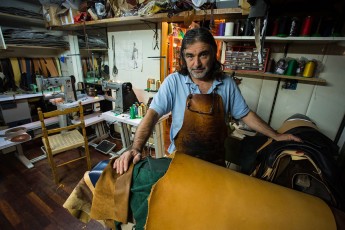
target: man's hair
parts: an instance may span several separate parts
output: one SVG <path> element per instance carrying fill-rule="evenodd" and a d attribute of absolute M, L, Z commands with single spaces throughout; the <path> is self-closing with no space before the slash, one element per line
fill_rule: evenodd
<path fill-rule="evenodd" d="M 197 42 L 202 42 L 210 45 L 211 51 L 213 62 L 212 66 L 210 70 L 210 73 L 212 73 L 213 77 L 217 79 L 220 79 L 223 75 L 222 71 L 223 71 L 222 65 L 217 59 L 217 45 L 213 36 L 210 32 L 210 31 L 205 28 L 197 28 L 187 31 L 182 41 L 182 43 L 180 51 L 180 60 L 179 62 L 180 68 L 178 72 L 183 75 L 189 75 L 189 73 L 184 55 L 184 50 L 188 47 L 186 46 L 191 45 Z"/>

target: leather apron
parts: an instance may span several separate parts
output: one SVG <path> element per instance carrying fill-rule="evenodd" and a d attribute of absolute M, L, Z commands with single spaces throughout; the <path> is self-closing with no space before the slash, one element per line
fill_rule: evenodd
<path fill-rule="evenodd" d="M 187 98 L 183 124 L 174 141 L 177 151 L 217 164 L 225 167 L 225 153 L 224 142 L 227 135 L 227 128 L 225 123 L 224 110 L 222 99 L 220 95 L 214 92 L 210 94 L 190 94 Z"/>

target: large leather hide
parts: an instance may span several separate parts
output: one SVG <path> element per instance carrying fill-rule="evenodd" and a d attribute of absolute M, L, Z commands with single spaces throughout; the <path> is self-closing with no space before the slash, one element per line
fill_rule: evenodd
<path fill-rule="evenodd" d="M 172 230 L 196 230 L 207 230 L 214 229 L 219 230 L 238 229 L 267 229 L 294 230 L 336 229 L 336 224 L 332 212 L 325 202 L 316 197 L 248 176 L 202 160 L 177 152 L 167 172 L 153 187 L 150 194 L 148 216 L 146 223 L 146 229 L 153 230 L 157 229 Z"/>

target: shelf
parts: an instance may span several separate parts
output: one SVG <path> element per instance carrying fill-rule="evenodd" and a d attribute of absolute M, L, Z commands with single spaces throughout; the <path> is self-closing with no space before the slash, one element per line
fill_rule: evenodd
<path fill-rule="evenodd" d="M 311 42 L 316 43 L 329 43 L 345 41 L 345 37 L 285 37 L 267 36 L 264 40 L 269 42 L 286 43 L 307 43 Z M 255 39 L 254 36 L 216 36 L 214 37 L 216 40 L 231 41 L 250 41 L 254 42 Z"/>
<path fill-rule="evenodd" d="M 227 70 L 223 72 L 233 74 L 231 73 L 235 72 L 235 76 L 240 77 L 259 78 L 266 79 L 270 79 L 272 80 L 277 79 L 281 79 L 296 80 L 300 82 L 313 84 L 322 85 L 327 85 L 327 83 L 324 79 L 316 78 L 309 78 L 294 76 L 282 75 L 266 73 L 253 72 L 249 71 L 239 71 Z"/>
<path fill-rule="evenodd" d="M 144 89 L 144 91 L 151 92 L 158 92 L 158 90 Z"/>
<path fill-rule="evenodd" d="M 14 15 L 12 14 L 0 12 L 0 20 L 6 21 L 19 22 L 27 24 L 35 24 L 44 26 L 45 23 L 43 17 L 41 19 L 27 16 Z"/>
<path fill-rule="evenodd" d="M 83 29 L 84 25 L 88 27 L 94 26 L 97 27 L 109 27 L 123 25 L 131 25 L 142 24 L 146 22 L 151 22 L 155 23 L 160 22 L 182 22 L 188 17 L 193 15 L 193 11 L 183 11 L 171 17 L 168 17 L 168 13 L 161 13 L 155 14 L 151 16 L 138 16 L 116 17 L 112 18 L 93 21 L 88 21 L 84 23 L 73 24 L 71 25 L 67 25 L 54 28 L 57 30 L 70 30 Z M 231 18 L 232 15 L 239 16 L 243 13 L 241 8 L 226 8 L 224 9 L 213 9 L 213 19 L 220 19 Z M 200 10 L 195 12 L 193 20 L 199 21 L 204 19 L 209 20 L 211 16 L 211 10 Z"/>
<path fill-rule="evenodd" d="M 49 49 L 64 50 L 68 50 L 68 47 L 63 47 L 43 46 L 28 45 L 24 45 L 23 43 L 23 45 L 19 44 L 15 45 L 11 44 L 6 44 L 8 50 L 8 48 L 18 48 L 23 49 L 21 48 L 34 49 Z"/>

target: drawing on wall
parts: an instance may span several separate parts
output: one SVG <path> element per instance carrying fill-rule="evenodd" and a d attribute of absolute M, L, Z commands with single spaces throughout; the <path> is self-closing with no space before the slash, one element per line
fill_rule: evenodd
<path fill-rule="evenodd" d="M 143 60 L 142 45 L 142 41 L 140 40 L 121 40 L 119 46 L 117 46 L 119 50 L 119 52 L 118 53 L 116 49 L 116 59 L 118 63 L 117 65 L 118 69 L 126 70 L 131 71 L 141 71 L 142 67 Z"/>

